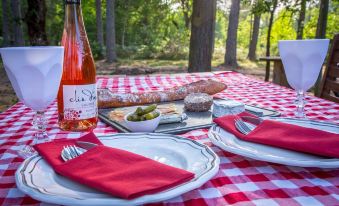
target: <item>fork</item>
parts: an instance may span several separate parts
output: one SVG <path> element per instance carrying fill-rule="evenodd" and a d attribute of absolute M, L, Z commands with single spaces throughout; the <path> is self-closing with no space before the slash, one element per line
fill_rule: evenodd
<path fill-rule="evenodd" d="M 72 159 L 77 157 L 86 152 L 87 150 L 76 146 L 74 145 L 66 145 L 68 146 L 64 146 L 63 151 L 62 149 L 61 156 L 62 158 L 65 162 Z"/>
<path fill-rule="evenodd" d="M 240 117 L 236 116 L 235 119 L 235 125 L 237 129 L 237 130 L 246 135 L 248 135 L 255 127 L 254 125 L 244 122 Z"/>

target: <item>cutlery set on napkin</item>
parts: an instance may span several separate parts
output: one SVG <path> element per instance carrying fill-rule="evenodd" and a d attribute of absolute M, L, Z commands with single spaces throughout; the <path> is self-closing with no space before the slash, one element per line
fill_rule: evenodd
<path fill-rule="evenodd" d="M 289 124 L 268 119 L 263 120 L 246 112 L 244 112 L 238 115 L 229 115 L 214 119 L 214 122 L 223 129 L 233 134 L 238 138 L 242 140 L 286 149 L 323 156 L 328 157 L 339 158 L 339 134 L 337 134 L 312 128 L 308 128 L 296 125 Z M 247 126 L 251 124 L 252 127 L 248 133 L 239 131 L 240 130 L 236 123 L 239 117 Z"/>
<path fill-rule="evenodd" d="M 104 146 L 92 132 L 78 139 L 54 141 L 35 145 L 35 148 L 38 152 L 51 166 L 57 173 L 79 183 L 83 184 L 96 189 L 110 194 L 114 196 L 126 199 L 133 199 L 144 195 L 156 193 L 174 187 L 190 180 L 195 177 L 193 173 L 158 162 L 137 154 L 132 153 L 124 150 Z M 61 157 L 61 153 L 64 147 L 70 145 L 77 145 L 77 141 L 93 143 L 97 145 L 75 158 L 69 160 L 65 162 Z"/>

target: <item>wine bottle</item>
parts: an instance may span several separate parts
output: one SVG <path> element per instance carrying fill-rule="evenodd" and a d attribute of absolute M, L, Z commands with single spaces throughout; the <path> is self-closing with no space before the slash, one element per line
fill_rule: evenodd
<path fill-rule="evenodd" d="M 97 104 L 96 77 L 96 72 L 95 65 L 88 40 L 83 21 L 81 6 L 81 0 L 65 0 L 65 20 L 63 34 L 61 43 L 64 48 L 64 56 L 63 73 L 58 95 L 58 115 L 59 125 L 62 130 L 73 131 L 87 131 L 96 127 L 98 119 Z"/>

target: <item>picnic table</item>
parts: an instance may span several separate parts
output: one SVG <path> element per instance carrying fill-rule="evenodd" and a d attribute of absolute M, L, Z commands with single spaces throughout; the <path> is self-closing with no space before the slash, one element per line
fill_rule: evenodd
<path fill-rule="evenodd" d="M 289 87 L 289 86 L 284 69 L 281 58 L 277 56 L 274 56 L 270 57 L 263 57 L 259 58 L 259 61 L 273 62 L 273 75 L 272 82 L 279 85 L 287 87 Z M 267 72 L 266 70 L 265 81 L 267 81 L 269 80 L 270 73 L 269 69 Z"/>
<path fill-rule="evenodd" d="M 151 205 L 255 205 L 287 205 L 291 206 L 298 205 L 324 205 L 329 206 L 339 205 L 339 169 L 334 170 L 326 169 L 293 167 L 254 160 L 223 151 L 211 143 L 207 136 L 208 129 L 199 129 L 182 134 L 183 137 L 194 139 L 211 147 L 219 156 L 221 161 L 220 169 L 216 176 L 199 188 L 172 199 Z M 215 96 L 222 98 L 228 98 L 240 101 L 246 104 L 254 105 L 279 111 L 283 117 L 293 117 L 295 108 L 294 104 L 295 92 L 291 89 L 243 75 L 235 72 L 223 72 L 219 73 L 210 73 L 167 75 L 104 77 L 97 77 L 97 88 L 108 88 L 116 92 L 140 92 L 152 90 L 159 90 L 203 79 L 209 78 L 221 81 L 228 85 L 228 89 Z M 34 112 L 21 103 L 17 103 L 6 111 L 0 114 L 0 205 L 46 205 L 26 195 L 17 189 L 14 176 L 17 169 L 23 160 L 17 156 L 17 151 L 31 141 L 34 132 L 31 123 Z M 309 119 L 320 120 L 339 124 L 339 105 L 335 103 L 312 96 L 306 95 L 307 103 L 305 111 Z M 72 138 L 80 137 L 84 133 L 67 132 L 61 131 L 57 124 L 57 111 L 56 102 L 48 108 L 46 113 L 48 120 L 48 132 L 51 139 Z M 114 128 L 110 127 L 100 121 L 94 132 L 98 136 L 118 132 Z"/>

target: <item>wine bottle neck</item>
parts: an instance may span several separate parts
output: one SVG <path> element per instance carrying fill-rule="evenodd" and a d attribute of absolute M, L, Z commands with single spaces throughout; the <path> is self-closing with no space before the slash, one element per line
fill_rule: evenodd
<path fill-rule="evenodd" d="M 81 3 L 66 3 L 65 10 L 65 23 L 68 24 L 74 24 L 78 26 L 79 24 L 79 26 L 83 24 L 82 12 L 80 4 Z M 72 2 L 76 2 L 76 0 L 72 0 Z M 80 2 L 80 0 L 78 1 Z"/>

